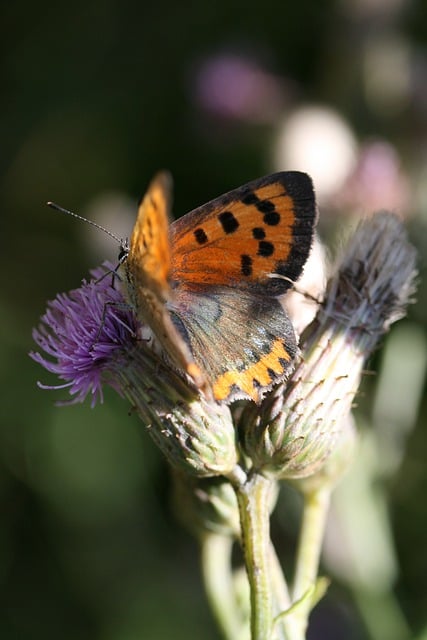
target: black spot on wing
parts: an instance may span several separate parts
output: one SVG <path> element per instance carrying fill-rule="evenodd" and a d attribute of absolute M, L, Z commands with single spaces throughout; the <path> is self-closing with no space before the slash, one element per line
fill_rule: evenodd
<path fill-rule="evenodd" d="M 248 206 L 255 205 L 259 202 L 259 199 L 253 191 L 247 191 L 242 195 L 241 200 L 242 203 Z"/>
<path fill-rule="evenodd" d="M 262 240 L 265 238 L 266 234 L 264 229 L 260 227 L 255 227 L 257 228 L 253 228 L 252 231 L 253 238 L 258 240 Z"/>
<path fill-rule="evenodd" d="M 269 200 L 262 200 L 258 197 L 254 191 L 248 191 L 242 195 L 241 200 L 242 203 L 249 206 L 255 206 L 259 212 L 264 214 L 264 219 L 267 224 L 277 224 L 280 219 L 280 215 L 277 222 L 271 222 L 268 220 L 275 220 L 278 214 L 274 215 L 276 211 L 274 203 Z"/>
<path fill-rule="evenodd" d="M 239 222 L 231 211 L 225 211 L 218 215 L 218 219 L 225 233 L 228 234 L 235 232 L 239 226 Z"/>
<path fill-rule="evenodd" d="M 196 238 L 197 243 L 201 245 L 205 244 L 208 240 L 208 238 L 205 232 L 202 228 L 197 228 L 194 232 L 195 240 Z"/>
<path fill-rule="evenodd" d="M 241 274 L 247 277 L 251 276 L 253 271 L 253 263 L 252 258 L 248 255 L 241 255 Z"/>
<path fill-rule="evenodd" d="M 275 207 L 274 203 L 269 200 L 259 200 L 255 205 L 258 210 L 259 211 L 264 214 L 267 214 L 272 213 L 275 211 Z"/>
<path fill-rule="evenodd" d="M 275 250 L 274 244 L 270 242 L 263 240 L 259 242 L 257 255 L 261 256 L 262 257 L 270 257 L 274 252 L 274 248 Z"/>
<path fill-rule="evenodd" d="M 258 389 L 257 390 L 262 388 L 262 386 L 258 379 L 254 378 L 252 382 L 254 389 Z"/>
<path fill-rule="evenodd" d="M 266 224 L 270 226 L 277 226 L 279 223 L 281 218 L 280 215 L 275 209 L 274 205 L 273 204 L 273 208 L 265 212 L 264 219 L 263 217 L 265 224 Z"/>
<path fill-rule="evenodd" d="M 284 370 L 289 369 L 291 365 L 289 360 L 284 359 L 286 358 L 279 357 L 279 362 L 282 367 Z M 290 349 L 286 348 L 286 350 L 289 354 L 290 358 L 292 359 L 294 358 L 296 354 L 296 349 L 294 352 Z"/>

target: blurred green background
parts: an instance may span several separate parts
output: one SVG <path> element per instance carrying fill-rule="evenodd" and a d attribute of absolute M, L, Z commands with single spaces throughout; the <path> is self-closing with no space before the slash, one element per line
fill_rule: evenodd
<path fill-rule="evenodd" d="M 200 2 L 75 1 L 71 3 L 45 1 L 2 4 L 0 17 L 1 77 L 1 250 L 0 561 L 0 638 L 10 640 L 64 639 L 117 640 L 219 637 L 205 601 L 199 569 L 197 544 L 176 521 L 171 511 L 168 468 L 135 416 L 129 418 L 126 403 L 107 391 L 104 406 L 54 407 L 67 392 L 39 391 L 35 381 L 52 379 L 26 355 L 33 347 L 31 330 L 55 293 L 77 287 L 90 268 L 118 255 L 115 244 L 86 226 L 45 207 L 48 199 L 95 219 L 123 237 L 131 230 L 137 201 L 156 169 L 170 168 L 175 180 L 175 215 L 179 215 L 232 188 L 274 170 L 302 168 L 312 174 L 319 197 L 321 235 L 332 248 L 351 221 L 384 206 L 400 212 L 420 253 L 420 288 L 409 318 L 393 329 L 382 352 L 369 365 L 379 373 L 366 379 L 356 415 L 364 438 L 355 476 L 337 496 L 328 533 L 323 571 L 334 580 L 329 593 L 313 614 L 309 639 L 391 640 L 381 626 L 391 621 L 395 640 L 424 637 L 427 611 L 427 405 L 424 391 L 427 316 L 424 274 L 427 239 L 427 2 L 388 0 Z M 289 565 L 295 543 L 297 505 L 294 494 L 283 495 L 272 529 L 283 561 Z"/>

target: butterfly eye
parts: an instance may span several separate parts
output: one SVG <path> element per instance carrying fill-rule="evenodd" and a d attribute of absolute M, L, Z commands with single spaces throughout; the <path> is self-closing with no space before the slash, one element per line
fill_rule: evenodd
<path fill-rule="evenodd" d="M 120 243 L 120 248 L 118 256 L 118 261 L 120 266 L 125 260 L 126 260 L 129 254 L 129 243 L 127 238 L 125 241 Z"/>

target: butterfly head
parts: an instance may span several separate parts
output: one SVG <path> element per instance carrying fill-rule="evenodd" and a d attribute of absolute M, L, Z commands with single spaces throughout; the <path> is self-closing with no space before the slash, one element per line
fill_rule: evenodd
<path fill-rule="evenodd" d="M 118 267 L 122 265 L 127 259 L 129 255 L 130 250 L 129 241 L 127 237 L 125 240 L 120 240 L 120 246 L 118 256 Z"/>

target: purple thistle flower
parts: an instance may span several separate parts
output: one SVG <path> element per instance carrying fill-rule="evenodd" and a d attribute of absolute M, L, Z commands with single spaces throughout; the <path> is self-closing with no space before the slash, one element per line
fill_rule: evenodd
<path fill-rule="evenodd" d="M 58 295 L 54 300 L 49 301 L 46 313 L 42 316 L 40 326 L 33 330 L 33 338 L 45 355 L 33 351 L 30 356 L 49 371 L 58 375 L 66 383 L 62 385 L 45 385 L 39 382 L 40 387 L 46 389 L 56 389 L 69 388 L 69 393 L 75 397 L 64 405 L 83 401 L 88 394 L 92 395 L 91 407 L 95 406 L 97 401 L 103 401 L 102 383 L 107 382 L 121 394 L 121 390 L 114 377 L 107 375 L 112 371 L 118 350 L 122 351 L 134 345 L 137 332 L 137 321 L 130 307 L 126 303 L 121 292 L 112 286 L 110 273 L 114 267 L 106 261 L 103 266 L 90 272 L 94 279 L 89 282 L 84 280 L 80 288 Z"/>
<path fill-rule="evenodd" d="M 113 287 L 110 264 L 104 263 L 103 267 L 92 272 L 94 279 L 89 282 L 84 280 L 79 288 L 59 295 L 47 303 L 47 309 L 32 335 L 41 352 L 31 352 L 30 357 L 65 382 L 61 385 L 53 386 L 38 384 L 43 389 L 68 389 L 72 399 L 67 404 L 83 402 L 90 393 L 92 408 L 98 400 L 103 401 L 102 384 L 107 383 L 131 403 L 132 411 L 139 415 L 153 439 L 173 466 L 180 472 L 203 478 L 224 475 L 237 476 L 238 451 L 235 432 L 229 407 L 199 396 L 196 389 L 190 387 L 182 377 L 152 348 L 153 342 L 119 291 Z M 230 496 L 234 497 L 234 490 L 228 484 L 225 500 Z"/>
<path fill-rule="evenodd" d="M 231 472 L 237 464 L 237 450 L 235 444 L 235 431 L 228 406 L 200 397 L 196 389 L 187 383 L 184 374 L 177 371 L 153 348 L 152 336 L 147 326 L 140 323 L 120 292 L 111 285 L 112 265 L 104 262 L 103 267 L 92 271 L 93 281 L 83 282 L 80 288 L 59 295 L 50 302 L 38 328 L 33 330 L 33 338 L 42 351 L 30 353 L 31 358 L 63 380 L 64 384 L 52 386 L 37 383 L 43 389 L 68 389 L 73 399 L 57 404 L 70 404 L 84 401 L 89 393 L 92 397 L 91 407 L 103 400 L 102 384 L 107 384 L 128 400 L 149 429 L 151 435 L 173 465 L 194 475 L 205 477 Z"/>

